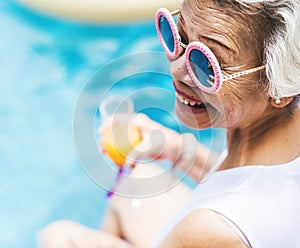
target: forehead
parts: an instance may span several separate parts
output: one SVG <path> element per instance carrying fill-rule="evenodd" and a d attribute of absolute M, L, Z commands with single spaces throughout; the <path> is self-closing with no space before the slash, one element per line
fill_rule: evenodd
<path fill-rule="evenodd" d="M 225 4 L 223 0 L 221 4 L 214 0 L 185 0 L 182 5 L 181 14 L 182 22 L 187 29 L 189 29 L 189 35 L 196 35 L 200 33 L 204 35 L 224 36 L 230 38 L 233 43 L 236 39 L 245 38 L 253 32 L 251 21 L 243 14 L 233 9 L 233 6 L 230 4 Z"/>
<path fill-rule="evenodd" d="M 220 53 L 220 58 L 224 59 L 224 63 L 230 64 L 235 60 L 235 64 L 242 60 L 245 64 L 249 60 L 257 60 L 256 56 L 259 45 L 257 40 L 255 37 L 253 19 L 237 9 L 230 1 L 222 0 L 185 0 L 181 6 L 178 26 L 180 31 L 181 29 L 189 42 L 198 40 L 206 44 L 215 52 Z"/>

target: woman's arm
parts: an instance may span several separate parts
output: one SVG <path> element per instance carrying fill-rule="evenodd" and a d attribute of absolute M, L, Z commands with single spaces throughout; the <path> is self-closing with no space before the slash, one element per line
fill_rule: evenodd
<path fill-rule="evenodd" d="M 174 163 L 174 167 L 177 167 L 184 171 L 188 171 L 188 174 L 197 182 L 199 182 L 206 178 L 210 174 L 210 170 L 214 168 L 220 158 L 220 154 L 210 150 L 200 143 L 195 137 L 195 136 L 190 133 L 185 133 L 181 135 L 181 146 L 180 155 L 178 159 Z"/>
<path fill-rule="evenodd" d="M 198 142 L 194 135 L 189 133 L 181 134 L 171 129 L 164 126 L 157 122 L 152 120 L 147 116 L 143 114 L 136 114 L 129 124 L 134 125 L 140 129 L 142 137 L 142 141 L 127 155 L 127 163 L 133 165 L 133 166 L 144 158 L 149 158 L 153 160 L 157 160 L 166 159 L 172 161 L 177 168 L 188 172 L 191 177 L 197 181 L 203 178 L 208 170 L 213 166 L 218 159 L 219 155 L 211 151 Z M 108 119 L 99 129 L 100 136 L 106 128 L 111 125 L 112 120 Z"/>

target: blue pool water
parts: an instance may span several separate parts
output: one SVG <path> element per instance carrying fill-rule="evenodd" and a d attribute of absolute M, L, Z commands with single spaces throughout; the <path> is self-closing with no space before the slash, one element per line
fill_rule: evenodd
<path fill-rule="evenodd" d="M 121 56 L 137 52 L 154 51 L 161 51 L 152 21 L 137 24 L 115 25 L 86 25 L 48 18 L 20 7 L 8 0 L 0 2 L 0 107 L 0 247 L 36 247 L 35 237 L 39 229 L 51 221 L 59 219 L 71 219 L 94 228 L 99 226 L 106 204 L 105 191 L 90 178 L 80 164 L 74 145 L 73 136 L 73 115 L 77 100 L 88 80 L 99 67 Z M 157 78 L 152 76 L 153 83 L 172 92 L 171 82 L 168 77 Z M 134 85 L 135 90 L 141 83 L 150 80 L 138 76 L 127 86 Z M 98 112 L 88 109 L 86 114 L 96 116 Z M 107 72 L 112 74 L 122 68 L 116 68 Z M 150 111 L 149 115 L 156 116 L 154 111 Z M 84 123 L 85 114 L 81 116 Z M 123 82 L 123 89 L 127 89 Z"/>

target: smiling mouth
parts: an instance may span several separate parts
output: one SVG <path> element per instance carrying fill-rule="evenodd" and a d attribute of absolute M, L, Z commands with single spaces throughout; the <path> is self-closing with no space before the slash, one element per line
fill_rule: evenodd
<path fill-rule="evenodd" d="M 189 100 L 176 92 L 176 97 L 179 101 L 180 102 L 183 104 L 193 108 L 205 108 L 205 106 L 203 102 L 195 101 L 193 101 Z"/>

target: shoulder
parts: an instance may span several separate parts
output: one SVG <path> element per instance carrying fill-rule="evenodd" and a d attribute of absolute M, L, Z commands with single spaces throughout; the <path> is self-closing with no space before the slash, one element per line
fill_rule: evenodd
<path fill-rule="evenodd" d="M 186 216 L 172 231 L 162 243 L 159 247 L 161 248 L 172 247 L 176 248 L 182 247 L 215 248 L 221 247 L 240 248 L 246 247 L 240 238 L 224 220 L 221 216 L 213 211 L 206 209 L 199 209 L 195 210 Z"/>

